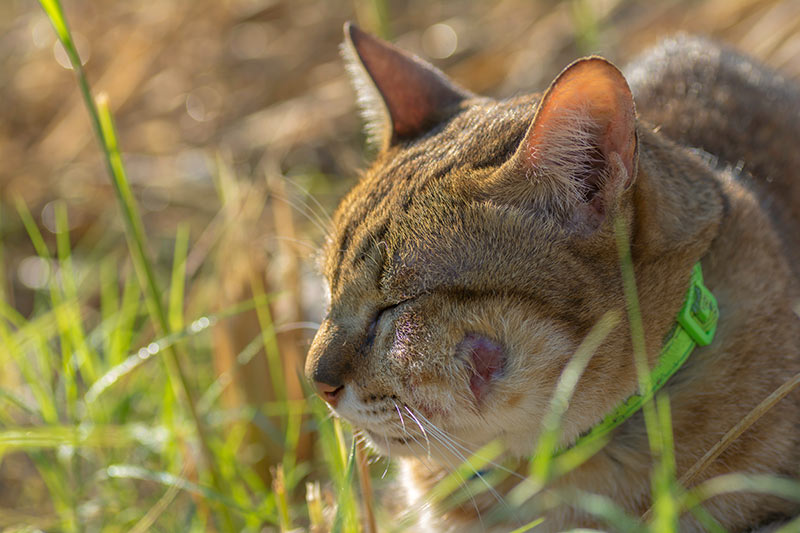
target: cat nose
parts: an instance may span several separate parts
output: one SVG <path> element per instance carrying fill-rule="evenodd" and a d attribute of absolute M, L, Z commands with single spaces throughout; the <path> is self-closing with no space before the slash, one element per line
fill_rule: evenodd
<path fill-rule="evenodd" d="M 343 395 L 345 386 L 345 374 L 344 370 L 340 365 L 330 364 L 330 361 L 324 359 L 318 361 L 309 375 L 310 381 L 313 381 L 316 390 L 320 397 L 333 407 L 335 407 Z"/>
<path fill-rule="evenodd" d="M 332 320 L 326 319 L 322 324 L 316 335 L 309 352 L 306 363 L 305 372 L 309 382 L 313 383 L 319 395 L 334 408 L 344 395 L 345 384 L 349 381 L 354 370 L 352 358 L 352 351 L 348 348 L 355 343 L 343 328 L 339 327 Z"/>
<path fill-rule="evenodd" d="M 315 386 L 319 395 L 332 407 L 336 407 L 337 404 L 344 390 L 344 386 L 342 385 L 337 386 L 315 380 Z"/>

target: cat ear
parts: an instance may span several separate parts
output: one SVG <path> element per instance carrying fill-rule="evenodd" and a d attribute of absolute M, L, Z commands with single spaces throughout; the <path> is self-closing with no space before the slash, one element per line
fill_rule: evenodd
<path fill-rule="evenodd" d="M 515 154 L 500 170 L 495 184 L 501 194 L 536 205 L 566 214 L 571 221 L 585 228 L 594 229 L 604 220 L 607 211 L 634 180 L 638 155 L 634 103 L 631 91 L 622 73 L 611 63 L 601 57 L 588 57 L 572 63 L 553 82 L 542 98 L 532 123 Z"/>
<path fill-rule="evenodd" d="M 448 112 L 452 112 L 455 105 L 472 94 L 452 82 L 440 71 L 425 61 L 363 31 L 348 21 L 344 27 L 345 40 L 342 45 L 341 50 L 358 95 L 358 101 L 367 125 L 366 129 L 371 141 L 384 148 L 401 140 L 417 137 L 447 117 Z"/>

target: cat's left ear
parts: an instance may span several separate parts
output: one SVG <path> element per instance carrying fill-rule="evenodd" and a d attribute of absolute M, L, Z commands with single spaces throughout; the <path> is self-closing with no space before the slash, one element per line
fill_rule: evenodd
<path fill-rule="evenodd" d="M 634 99 L 623 74 L 610 62 L 600 57 L 589 57 L 574 62 L 557 77 L 543 96 L 532 123 L 516 152 L 494 177 L 492 187 L 494 194 L 565 215 L 577 228 L 592 231 L 605 220 L 607 212 L 614 208 L 620 196 L 634 181 L 637 167 L 638 151 Z"/>
<path fill-rule="evenodd" d="M 461 101 L 474 95 L 456 84 L 440 71 L 425 61 L 363 31 L 348 21 L 344 27 L 345 40 L 340 48 L 358 95 L 358 101 L 365 119 L 367 132 L 372 143 L 384 148 L 400 141 L 417 137 L 448 117 Z"/>

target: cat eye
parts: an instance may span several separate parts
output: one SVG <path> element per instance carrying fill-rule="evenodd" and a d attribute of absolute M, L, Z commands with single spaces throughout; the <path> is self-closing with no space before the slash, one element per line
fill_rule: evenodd
<path fill-rule="evenodd" d="M 378 310 L 370 324 L 367 332 L 367 336 L 365 342 L 365 347 L 371 346 L 374 341 L 376 335 L 377 325 L 384 313 L 396 307 L 396 305 L 390 305 L 392 306 L 385 307 Z"/>
<path fill-rule="evenodd" d="M 400 305 L 409 301 L 410 300 L 404 300 L 394 304 L 392 304 L 379 309 L 376 313 L 368 328 L 364 346 L 367 347 L 371 346 L 375 338 L 378 324 L 385 313 L 394 309 Z"/>

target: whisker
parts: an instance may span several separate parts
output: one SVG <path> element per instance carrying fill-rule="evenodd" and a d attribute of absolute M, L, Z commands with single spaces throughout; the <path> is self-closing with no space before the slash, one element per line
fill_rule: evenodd
<path fill-rule="evenodd" d="M 482 525 L 483 522 L 479 508 L 473 492 L 470 488 L 468 481 L 459 472 L 457 467 L 444 456 L 440 458 L 449 466 L 449 471 L 455 473 L 459 479 L 459 486 L 466 490 L 474 507 L 478 517 Z M 480 472 L 473 468 L 470 467 L 478 479 L 485 485 L 486 489 L 493 497 L 497 502 L 507 508 L 510 508 L 502 496 L 491 485 Z M 435 440 L 464 464 L 469 464 L 468 459 L 451 444 L 446 441 L 446 435 L 440 437 L 431 433 Z M 405 406 L 409 413 L 417 422 L 421 429 L 427 440 L 427 435 L 420 421 L 409 408 Z M 412 433 L 408 432 L 404 426 L 404 432 L 421 447 L 423 446 L 419 441 Z M 414 409 L 420 416 L 425 417 L 418 410 Z M 429 459 L 430 457 L 430 442 L 428 441 Z M 434 426 L 430 421 L 430 425 Z"/>
<path fill-rule="evenodd" d="M 405 425 L 404 418 L 400 409 L 396 402 L 393 400 L 392 402 L 400 418 L 401 424 L 402 424 L 402 428 L 404 433 L 408 433 Z"/>
<path fill-rule="evenodd" d="M 481 529 L 486 529 L 483 526 L 483 521 L 481 512 L 474 494 L 470 487 L 467 479 L 459 473 L 457 467 L 449 460 L 445 457 L 440 458 L 445 462 L 448 468 L 445 472 L 455 472 L 459 479 L 459 487 L 462 487 L 467 493 L 481 525 Z M 421 446 L 421 445 L 413 436 L 409 435 L 413 439 Z M 425 464 L 421 457 L 419 458 L 421 463 Z"/>
<path fill-rule="evenodd" d="M 264 238 L 265 241 L 283 241 L 302 246 L 306 248 L 315 253 L 320 253 L 320 247 L 315 245 L 311 241 L 285 236 L 276 235 L 272 235 Z"/>
<path fill-rule="evenodd" d="M 482 522 L 481 514 L 473 493 L 470 489 L 466 479 L 459 473 L 454 466 L 448 459 L 443 457 L 442 459 L 447 465 L 450 471 L 456 472 L 459 478 L 459 486 L 463 487 L 468 493 L 472 504 L 480 521 Z M 415 509 L 408 509 L 405 514 L 410 515 L 415 512 L 418 513 L 423 510 L 432 506 L 431 502 L 425 500 L 416 502 Z M 422 457 L 416 457 L 420 464 L 426 468 L 430 474 L 434 477 L 438 475 L 437 471 Z M 419 447 L 423 446 L 415 436 L 406 430 L 405 425 L 402 426 L 404 434 L 414 441 Z M 406 447 L 413 451 L 408 442 L 405 442 Z M 445 472 L 449 471 L 445 468 Z M 398 408 L 398 415 L 400 413 Z"/>
<path fill-rule="evenodd" d="M 320 323 L 307 321 L 303 321 L 301 322 L 291 322 L 279 325 L 274 328 L 276 333 L 283 333 L 289 331 L 299 330 L 303 329 L 307 329 L 315 331 L 318 330 L 321 325 Z"/>
<path fill-rule="evenodd" d="M 332 218 L 326 210 L 313 194 L 312 194 L 295 181 L 288 178 L 288 177 L 281 175 L 282 178 L 288 183 L 294 187 L 313 202 L 318 209 L 317 214 L 324 216 L 328 223 L 332 226 L 333 222 Z M 310 210 L 313 206 L 307 204 Z"/>
<path fill-rule="evenodd" d="M 497 502 L 507 508 L 509 507 L 505 500 L 493 486 L 485 479 L 484 475 L 470 465 L 468 458 L 456 450 L 454 447 L 450 446 L 443 441 L 440 436 L 437 436 L 432 433 L 435 439 L 439 440 L 440 443 L 448 449 L 464 464 L 468 464 L 476 477 L 485 485 L 487 491 L 494 497 Z"/>
<path fill-rule="evenodd" d="M 426 440 L 428 457 L 430 458 L 431 454 L 430 446 L 430 442 L 427 434 L 423 426 L 414 414 L 407 405 L 404 405 L 405 409 L 414 420 L 417 424 Z"/>
<path fill-rule="evenodd" d="M 438 427 L 428 419 L 418 410 L 415 410 L 417 414 L 429 427 L 429 431 L 434 432 L 438 432 L 441 437 L 448 440 L 453 446 L 457 447 L 466 453 L 473 455 L 475 452 L 457 441 L 476 447 L 480 447 L 477 444 L 461 439 Z M 527 480 L 526 476 L 522 475 L 517 472 L 484 457 L 476 456 L 476 458 L 487 461 L 487 464 L 521 480 Z"/>
<path fill-rule="evenodd" d="M 290 194 L 284 185 L 288 183 L 301 193 L 300 195 L 293 195 L 303 208 L 303 213 L 307 216 L 312 215 L 321 225 L 330 229 L 333 227 L 333 222 L 327 212 L 311 194 L 300 186 L 295 181 L 291 180 L 280 172 L 272 172 L 271 175 L 278 178 L 282 186 L 278 187 L 271 187 L 271 194 L 283 194 L 288 198 Z M 315 206 L 306 201 L 306 198 L 311 198 L 319 208 L 319 212 L 314 208 Z"/>
<path fill-rule="evenodd" d="M 381 476 L 381 479 L 384 479 L 388 471 L 391 460 L 391 450 L 389 446 L 388 439 L 387 435 L 383 435 L 388 456 L 385 469 Z"/>
<path fill-rule="evenodd" d="M 427 422 L 432 437 L 446 448 L 453 452 L 455 456 L 465 463 L 469 464 L 467 458 L 456 450 L 454 446 L 458 446 L 471 455 L 475 453 L 457 444 L 449 437 L 447 432 L 437 426 L 429 420 L 418 410 L 414 409 L 419 416 Z M 511 507 L 502 496 L 484 477 L 478 470 L 472 468 L 475 475 L 486 487 L 487 490 L 501 506 L 510 511 L 517 522 L 521 524 L 522 521 L 518 514 L 517 510 Z M 521 480 L 527 479 L 518 473 L 492 461 L 487 461 L 488 464 Z M 478 459 L 485 459 L 477 455 Z"/>
<path fill-rule="evenodd" d="M 324 235 L 328 235 L 332 229 L 324 220 L 320 219 L 316 213 L 310 213 L 302 208 L 302 206 L 298 205 L 288 198 L 281 195 L 273 193 L 270 197 L 285 202 L 306 218 L 310 222 Z"/>
<path fill-rule="evenodd" d="M 459 479 L 459 486 L 464 488 L 467 492 L 481 524 L 483 523 L 482 516 L 473 492 L 470 488 L 465 478 L 461 475 L 453 464 L 445 457 L 442 458 L 449 470 L 445 468 L 445 472 L 451 471 L 455 472 Z M 403 415 L 396 402 L 393 401 L 400 420 L 400 428 L 405 435 L 415 442 L 418 446 L 422 447 L 421 442 L 409 431 L 405 424 Z M 414 506 L 418 509 L 409 509 L 405 514 L 410 515 L 414 512 L 419 512 L 433 505 L 427 501 L 420 501 Z M 426 468 L 432 476 L 437 476 L 437 473 L 431 465 L 422 457 L 416 457 L 420 464 Z M 422 431 L 426 436 L 427 434 L 418 419 L 414 416 Z M 447 444 L 440 440 L 439 443 L 447 449 Z M 408 442 L 405 442 L 406 447 L 413 451 Z M 389 450 L 388 440 L 386 440 L 386 446 Z M 458 455 L 457 451 L 453 450 L 456 455 Z M 428 460 L 431 460 L 429 454 Z M 427 445 L 430 446 L 429 440 Z M 412 416 L 414 414 L 409 412 Z"/>

